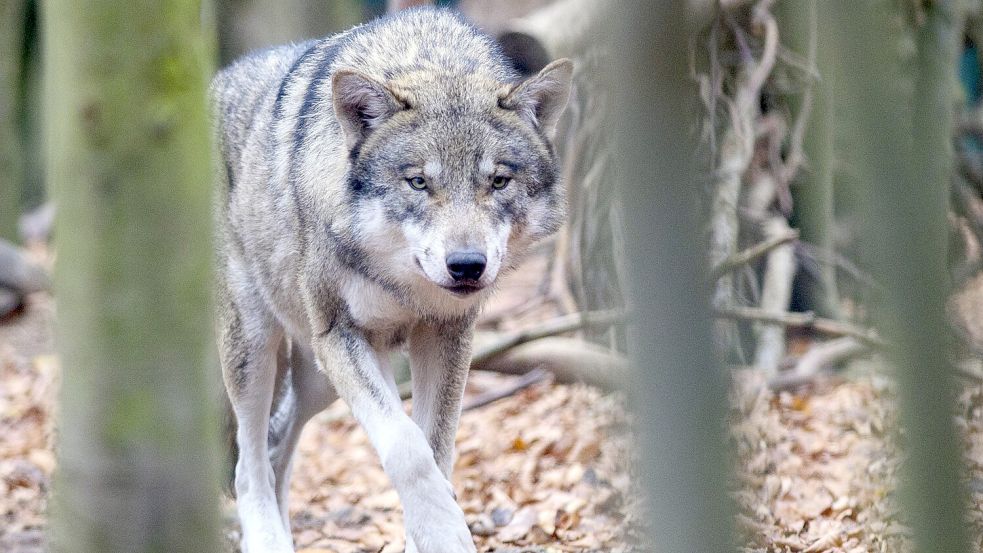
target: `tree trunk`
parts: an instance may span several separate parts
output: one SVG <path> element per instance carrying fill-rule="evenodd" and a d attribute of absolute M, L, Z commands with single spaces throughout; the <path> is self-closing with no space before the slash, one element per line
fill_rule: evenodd
<path fill-rule="evenodd" d="M 349 28 L 361 22 L 363 18 L 361 2 L 357 0 L 217 0 L 219 25 L 220 29 L 219 44 L 221 63 L 226 64 L 253 50 L 294 42 L 323 37 Z"/>
<path fill-rule="evenodd" d="M 614 164 L 621 170 L 629 286 L 634 326 L 628 340 L 633 366 L 628 393 L 637 417 L 641 453 L 639 471 L 650 495 L 652 546 L 642 550 L 681 553 L 733 551 L 731 505 L 728 494 L 726 442 L 727 380 L 714 355 L 706 279 L 697 196 L 699 164 L 694 160 L 698 89 L 690 77 L 688 49 L 693 36 L 689 24 L 688 0 L 653 2 L 632 0 L 624 2 L 614 51 L 619 53 L 620 74 L 606 77 L 612 86 L 618 161 Z"/>
<path fill-rule="evenodd" d="M 201 24 L 199 2 L 83 0 L 52 0 L 44 4 L 48 159 L 53 190 L 59 205 L 56 237 L 59 350 L 64 364 L 59 421 L 59 468 L 53 496 L 53 552 L 218 552 L 218 419 L 213 411 L 217 370 L 210 331 L 211 245 L 210 204 L 212 176 L 206 90 L 213 50 L 211 30 Z"/>
<path fill-rule="evenodd" d="M 24 171 L 22 135 L 19 126 L 22 107 L 20 89 L 23 70 L 23 49 L 26 18 L 26 0 L 1 0 L 0 5 L 0 238 L 17 241 L 17 223 L 20 213 Z"/>
<path fill-rule="evenodd" d="M 964 513 L 966 498 L 960 485 L 961 444 L 952 425 L 955 369 L 948 360 L 944 303 L 947 296 L 946 245 L 947 241 L 946 198 L 952 168 L 951 141 L 956 55 L 961 36 L 957 2 L 942 0 L 919 5 L 925 16 L 916 33 L 916 58 L 902 59 L 900 22 L 907 20 L 893 0 L 870 1 L 841 0 L 825 3 L 841 54 L 834 100 L 845 121 L 856 121 L 854 146 L 858 181 L 863 184 L 861 210 L 867 222 L 864 238 L 869 244 L 875 275 L 885 288 L 880 316 L 885 338 L 889 341 L 888 357 L 897 368 L 901 422 L 904 426 L 907 450 L 900 496 L 914 534 L 914 550 L 924 553 L 956 553 L 969 551 Z"/>
<path fill-rule="evenodd" d="M 834 208 L 833 183 L 834 162 L 833 153 L 833 114 L 830 103 L 831 81 L 830 65 L 833 61 L 831 54 L 830 26 L 818 20 L 817 0 L 808 0 L 802 3 L 778 4 L 783 10 L 778 19 L 783 24 L 782 35 L 786 46 L 803 60 L 809 73 L 804 76 L 805 90 L 788 97 L 793 121 L 802 118 L 801 146 L 805 162 L 792 186 L 795 222 L 801 233 L 800 240 L 814 245 L 819 253 L 818 280 L 805 288 L 806 302 L 809 308 L 825 317 L 839 318 L 839 304 L 835 265 L 833 261 Z"/>

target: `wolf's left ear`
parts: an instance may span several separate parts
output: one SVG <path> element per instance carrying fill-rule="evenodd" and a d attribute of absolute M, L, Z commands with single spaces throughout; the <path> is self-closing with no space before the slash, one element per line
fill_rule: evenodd
<path fill-rule="evenodd" d="M 570 93 L 573 70 L 573 63 L 568 59 L 560 59 L 549 64 L 536 75 L 512 87 L 499 101 L 499 105 L 506 109 L 517 111 L 519 115 L 534 125 L 540 127 L 546 135 L 552 137 L 557 123 L 567 104 Z"/>
<path fill-rule="evenodd" d="M 353 147 L 384 121 L 405 107 L 385 85 L 366 75 L 349 69 L 340 69 L 332 76 L 332 97 L 335 113 L 344 133 L 348 149 Z"/>

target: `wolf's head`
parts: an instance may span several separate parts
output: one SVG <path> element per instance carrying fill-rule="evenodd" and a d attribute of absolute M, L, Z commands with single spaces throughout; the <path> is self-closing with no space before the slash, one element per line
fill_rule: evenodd
<path fill-rule="evenodd" d="M 403 72 L 383 82 L 353 70 L 341 69 L 334 74 L 332 84 L 334 109 L 350 153 L 347 194 L 354 213 L 354 232 L 365 251 L 386 265 L 389 279 L 466 303 L 494 283 L 503 269 L 513 266 L 533 242 L 558 230 L 564 214 L 565 196 L 558 178 L 557 159 L 550 141 L 569 95 L 573 63 L 560 59 L 522 83 L 504 84 L 480 76 L 443 73 L 430 69 Z"/>

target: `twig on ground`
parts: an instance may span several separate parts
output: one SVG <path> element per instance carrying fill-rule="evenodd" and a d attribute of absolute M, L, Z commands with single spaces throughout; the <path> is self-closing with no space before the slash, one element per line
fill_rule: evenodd
<path fill-rule="evenodd" d="M 535 369 L 523 375 L 522 375 L 509 385 L 505 387 L 485 392 L 474 397 L 463 405 L 462 410 L 467 411 L 476 409 L 513 395 L 533 385 L 546 380 L 551 375 L 548 371 L 541 369 Z"/>
<path fill-rule="evenodd" d="M 769 386 L 774 390 L 785 390 L 797 387 L 809 382 L 818 374 L 825 369 L 852 358 L 870 352 L 870 346 L 853 337 L 848 336 L 814 344 L 798 361 L 794 369 L 776 375 L 769 379 Z"/>
<path fill-rule="evenodd" d="M 799 313 L 795 312 L 775 313 L 767 312 L 758 308 L 748 307 L 715 308 L 714 313 L 717 318 L 736 320 L 743 320 L 769 322 L 792 327 L 809 328 L 825 334 L 844 336 L 851 336 L 873 347 L 882 348 L 886 345 L 885 341 L 878 336 L 876 331 L 849 323 L 818 317 L 812 312 Z"/>

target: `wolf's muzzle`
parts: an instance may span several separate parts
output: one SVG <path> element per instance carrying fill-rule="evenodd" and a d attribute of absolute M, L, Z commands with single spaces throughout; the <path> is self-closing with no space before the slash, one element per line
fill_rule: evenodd
<path fill-rule="evenodd" d="M 447 256 L 446 261 L 448 272 L 456 283 L 472 283 L 476 284 L 484 272 L 487 260 L 485 255 L 481 253 L 473 251 L 465 251 L 463 252 L 454 252 Z"/>

